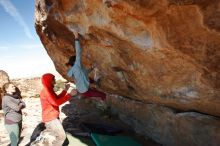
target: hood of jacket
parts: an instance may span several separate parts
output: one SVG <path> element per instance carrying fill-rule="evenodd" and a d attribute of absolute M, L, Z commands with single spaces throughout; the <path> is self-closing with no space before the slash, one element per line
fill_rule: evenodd
<path fill-rule="evenodd" d="M 41 79 L 42 83 L 44 87 L 50 90 L 53 90 L 54 84 L 53 86 L 53 81 L 55 77 L 54 75 L 50 73 L 47 73 L 43 75 Z"/>

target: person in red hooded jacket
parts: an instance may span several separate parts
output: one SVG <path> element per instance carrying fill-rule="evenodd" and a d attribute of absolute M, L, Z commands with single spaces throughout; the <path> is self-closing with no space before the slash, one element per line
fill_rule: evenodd
<path fill-rule="evenodd" d="M 41 79 L 42 80 L 43 88 L 40 94 L 40 98 L 42 110 L 42 120 L 45 124 L 47 130 L 51 131 L 56 137 L 56 141 L 54 141 L 53 145 L 56 146 L 62 146 L 66 138 L 66 135 L 61 122 L 59 119 L 59 115 L 60 111 L 59 110 L 59 106 L 67 101 L 74 95 L 77 93 L 75 90 L 68 90 L 68 87 L 64 90 L 58 95 L 53 90 L 55 82 L 55 77 L 53 74 L 47 73 L 43 75 Z"/>

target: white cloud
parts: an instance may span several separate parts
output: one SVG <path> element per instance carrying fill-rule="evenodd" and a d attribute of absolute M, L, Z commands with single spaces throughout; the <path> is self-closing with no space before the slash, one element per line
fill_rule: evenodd
<path fill-rule="evenodd" d="M 0 58 L 0 70 L 4 70 L 5 71 L 9 74 L 10 78 L 15 78 L 30 77 L 39 76 L 46 72 L 57 73 L 53 64 L 53 63 L 49 57 L 45 54 L 43 55 L 21 57 L 23 56 L 6 56 L 2 58 Z"/>
<path fill-rule="evenodd" d="M 9 15 L 10 15 L 23 27 L 24 31 L 28 38 L 32 39 L 33 38 L 27 24 L 25 22 L 23 18 L 20 14 L 16 8 L 10 1 L 11 0 L 0 0 L 0 5 L 2 5 L 2 6 Z"/>
<path fill-rule="evenodd" d="M 5 56 L 0 56 L 1 58 L 0 59 L 1 63 L 7 60 L 8 60 L 12 59 L 16 57 L 15 55 L 3 55 Z"/>
<path fill-rule="evenodd" d="M 24 45 L 18 45 L 17 48 L 22 49 L 32 50 L 33 49 L 41 49 L 39 48 L 44 49 L 44 48 L 42 44 L 26 44 Z"/>
<path fill-rule="evenodd" d="M 8 47 L 4 46 L 0 46 L 0 51 L 8 50 Z"/>
<path fill-rule="evenodd" d="M 34 49 L 43 49 L 44 51 L 44 46 L 42 44 L 38 43 L 34 43 L 32 44 L 27 44 L 17 45 L 9 44 L 5 46 L 0 46 L 0 51 L 7 51 L 11 49 L 16 49 L 14 48 L 19 49 L 31 50 Z"/>
<path fill-rule="evenodd" d="M 47 54 L 46 50 L 45 50 L 41 44 L 27 44 L 14 46 L 5 46 L 9 49 L 7 50 L 12 50 L 5 53 L 0 52 L 0 70 L 4 70 L 5 71 L 9 74 L 10 78 L 16 78 L 29 77 L 40 76 L 44 73 L 48 72 L 52 73 L 57 74 L 54 65 L 52 61 Z M 13 50 L 21 50 L 19 54 L 20 55 L 12 53 L 14 51 Z M 36 49 L 33 51 L 29 51 L 23 50 L 22 52 L 22 48 L 29 49 Z"/>

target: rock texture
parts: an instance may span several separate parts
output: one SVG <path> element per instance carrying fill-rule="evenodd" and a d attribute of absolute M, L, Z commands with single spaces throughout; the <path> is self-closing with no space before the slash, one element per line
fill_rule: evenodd
<path fill-rule="evenodd" d="M 220 117 L 220 40 L 220 0 L 125 0 L 60 0 L 56 1 L 48 0 L 36 0 L 35 18 L 36 30 L 41 40 L 53 62 L 58 72 L 68 79 L 66 75 L 67 69 L 65 64 L 70 56 L 75 53 L 73 45 L 73 30 L 79 31 L 82 36 L 81 41 L 83 48 L 82 61 L 85 66 L 90 67 L 95 61 L 98 65 L 97 67 L 102 76 L 100 89 L 106 92 L 115 94 L 146 104 L 150 103 L 162 106 L 161 108 L 165 118 L 167 113 L 164 107 L 176 110 L 180 112 L 189 111 L 193 111 L 206 114 L 213 116 Z M 187 114 L 182 114 L 174 122 L 191 120 L 191 116 Z M 148 119 L 140 116 L 142 111 L 137 111 L 135 116 L 139 117 L 141 122 L 147 122 Z M 191 143 L 191 145 L 200 145 L 196 138 L 196 134 L 189 130 L 197 143 Z M 161 121 L 163 123 L 161 128 L 169 128 L 169 122 Z M 191 124 L 200 122 L 194 118 Z M 159 142 L 164 143 L 163 138 L 159 137 Z M 155 131 L 152 131 L 151 137 L 154 138 Z M 179 137 L 185 136 L 184 133 L 179 133 Z M 185 139 L 189 144 L 191 139 Z M 119 106 L 125 106 L 122 102 Z M 208 125 L 212 122 L 204 122 Z M 112 104 L 113 108 L 118 105 Z M 126 109 L 126 112 L 133 110 Z M 175 145 L 175 142 L 169 144 Z M 219 123 L 219 119 L 215 122 Z M 208 131 L 200 131 L 205 133 Z"/>
<path fill-rule="evenodd" d="M 2 100 L 3 92 L 2 87 L 4 84 L 9 82 L 9 77 L 7 73 L 5 71 L 1 70 L 0 71 L 0 110 L 2 107 Z"/>
<path fill-rule="evenodd" d="M 119 116 L 120 119 L 135 129 L 136 133 L 138 133 L 146 135 L 146 138 L 150 137 L 156 141 L 164 146 L 208 146 L 206 145 L 214 146 L 218 146 L 220 142 L 220 123 L 219 119 L 212 116 L 205 115 L 198 113 L 194 112 L 190 112 L 180 113 L 177 111 L 165 107 L 159 106 L 155 104 L 144 104 L 140 102 L 130 100 L 119 96 L 111 95 L 108 99 L 108 105 L 112 105 L 111 111 L 115 114 Z"/>

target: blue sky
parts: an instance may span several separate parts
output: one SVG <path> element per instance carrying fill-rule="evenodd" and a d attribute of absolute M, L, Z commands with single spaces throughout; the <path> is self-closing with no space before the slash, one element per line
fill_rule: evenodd
<path fill-rule="evenodd" d="M 34 6 L 35 0 L 0 0 L 0 17 L 1 21 L 0 26 L 0 70 L 4 70 L 9 74 L 10 78 L 17 78 L 24 77 L 39 76 L 46 72 L 50 72 L 54 73 L 56 72 L 53 64 L 42 45 L 39 38 L 36 33 L 34 26 Z"/>

